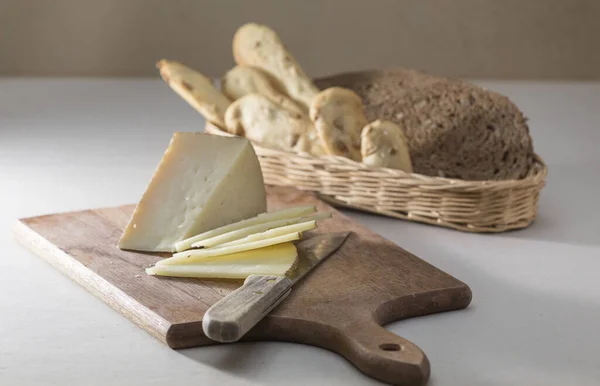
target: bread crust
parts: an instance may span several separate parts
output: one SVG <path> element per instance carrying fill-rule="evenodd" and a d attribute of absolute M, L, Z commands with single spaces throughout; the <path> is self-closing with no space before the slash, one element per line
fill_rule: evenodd
<path fill-rule="evenodd" d="M 338 87 L 333 87 L 322 91 L 314 98 L 310 107 L 309 115 L 324 146 L 328 154 L 343 156 L 357 161 L 361 161 L 361 140 L 360 136 L 363 128 L 368 122 L 365 116 L 361 99 L 357 94 L 350 90 Z"/>
<path fill-rule="evenodd" d="M 238 65 L 227 72 L 221 79 L 221 89 L 228 98 L 234 101 L 241 98 L 246 95 L 253 93 L 261 94 L 290 111 L 305 115 L 305 111 L 294 101 L 282 93 L 276 90 L 268 76 L 265 72 L 256 67 L 252 66 Z"/>
<path fill-rule="evenodd" d="M 367 165 L 377 167 L 383 167 L 402 170 L 409 173 L 413 172 L 412 164 L 405 136 L 402 129 L 394 123 L 390 121 L 377 120 L 370 123 L 363 128 L 361 135 L 361 148 L 362 162 Z"/>
<path fill-rule="evenodd" d="M 320 142 L 316 140 L 316 136 L 313 125 L 306 115 L 286 110 L 262 94 L 249 94 L 232 103 L 226 112 L 225 117 L 226 127 L 228 131 L 237 135 L 242 135 L 254 142 L 258 143 L 265 147 L 287 151 L 304 152 L 318 156 L 324 154 L 325 152 Z"/>
<path fill-rule="evenodd" d="M 295 101 L 307 112 L 313 97 L 320 91 L 305 73 L 291 53 L 287 51 L 276 32 L 268 27 L 254 23 L 248 23 L 239 28 L 233 38 L 233 55 L 237 64 L 257 67 L 264 71 L 276 81 L 276 88 L 281 90 L 289 97 Z"/>
<path fill-rule="evenodd" d="M 225 127 L 224 117 L 225 113 L 231 102 L 225 95 L 214 86 L 211 80 L 198 72 L 178 62 L 163 59 L 157 63 L 157 67 L 163 80 L 181 97 L 195 109 L 203 115 L 205 119 L 222 128 Z"/>
<path fill-rule="evenodd" d="M 525 177 L 529 171 L 534 160 L 533 144 L 525 117 L 518 107 L 505 96 L 464 81 L 433 76 L 422 72 L 406 69 L 384 70 L 342 74 L 314 81 L 321 88 L 336 86 L 350 88 L 363 98 L 367 120 L 372 121 L 378 119 L 391 121 L 402 127 L 406 135 L 414 172 L 426 175 L 471 180 L 494 180 L 517 179 Z"/>

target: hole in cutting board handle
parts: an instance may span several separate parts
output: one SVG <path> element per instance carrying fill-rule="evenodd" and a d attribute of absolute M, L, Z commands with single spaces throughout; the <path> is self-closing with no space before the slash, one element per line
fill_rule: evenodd
<path fill-rule="evenodd" d="M 379 348 L 385 351 L 399 351 L 401 350 L 401 346 L 397 344 L 393 343 L 384 343 L 379 345 Z"/>

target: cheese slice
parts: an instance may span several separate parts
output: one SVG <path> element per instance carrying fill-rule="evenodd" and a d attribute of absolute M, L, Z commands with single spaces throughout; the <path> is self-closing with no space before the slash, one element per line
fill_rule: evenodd
<path fill-rule="evenodd" d="M 266 231 L 272 229 L 303 222 L 323 220 L 332 216 L 330 212 L 320 212 L 313 215 L 294 217 L 287 219 L 271 221 L 266 223 L 254 225 L 239 229 L 192 244 L 192 247 L 197 248 L 205 247 L 204 248 L 219 246 L 236 240 L 242 239 L 250 235 Z"/>
<path fill-rule="evenodd" d="M 194 236 L 182 241 L 176 243 L 176 250 L 179 252 L 192 248 L 192 244 L 217 236 L 236 230 L 239 230 L 249 226 L 266 223 L 271 221 L 296 217 L 306 215 L 316 211 L 316 208 L 313 204 L 308 206 L 298 206 L 261 214 L 255 217 L 234 223 L 229 224 Z"/>
<path fill-rule="evenodd" d="M 306 222 L 279 227 L 262 232 L 252 234 L 246 237 L 223 244 L 214 248 L 220 248 L 237 245 L 246 244 L 252 242 L 266 240 L 291 233 L 296 232 L 300 233 L 306 231 L 311 230 L 317 227 L 316 221 L 308 221 Z"/>
<path fill-rule="evenodd" d="M 201 263 L 177 265 L 158 266 L 146 269 L 147 274 L 154 275 L 184 277 L 243 279 L 252 274 L 259 275 L 271 275 L 282 276 L 292 267 L 296 260 L 297 256 L 297 251 L 293 243 L 289 242 L 273 246 L 211 258 L 204 259 Z"/>
<path fill-rule="evenodd" d="M 184 264 L 199 262 L 209 257 L 213 257 L 222 256 L 230 254 L 257 249 L 293 241 L 300 239 L 301 235 L 297 232 L 274 237 L 264 240 L 255 241 L 243 244 L 203 249 L 188 250 L 174 254 L 172 258 L 161 260 L 156 263 L 156 266 Z"/>
<path fill-rule="evenodd" d="M 243 138 L 230 138 L 200 133 L 175 133 L 157 169 L 133 214 L 118 244 L 119 248 L 146 251 L 175 251 L 175 243 L 200 233 L 255 216 L 266 211 L 266 197 L 262 175 L 258 159 L 249 141 Z"/>

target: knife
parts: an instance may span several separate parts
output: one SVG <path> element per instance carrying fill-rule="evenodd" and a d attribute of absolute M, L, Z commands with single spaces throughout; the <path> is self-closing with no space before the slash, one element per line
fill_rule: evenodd
<path fill-rule="evenodd" d="M 339 232 L 315 236 L 301 241 L 297 245 L 298 255 L 295 265 L 283 276 L 248 275 L 242 286 L 210 307 L 203 317 L 202 324 L 204 334 L 212 340 L 225 343 L 238 341 L 242 337 L 285 298 L 290 294 L 292 286 L 308 273 L 313 268 L 333 253 L 344 243 L 350 232 Z"/>

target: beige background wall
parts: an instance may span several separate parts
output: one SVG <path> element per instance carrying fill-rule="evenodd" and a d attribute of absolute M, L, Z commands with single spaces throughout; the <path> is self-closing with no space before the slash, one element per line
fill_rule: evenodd
<path fill-rule="evenodd" d="M 220 75 L 232 65 L 231 38 L 238 26 L 248 21 L 264 23 L 275 28 L 309 74 L 317 76 L 341 71 L 396 66 L 413 67 L 444 75 L 477 78 L 543 78 L 600 79 L 600 0 L 349 0 L 104 0 L 0 0 L 0 75 L 155 76 L 154 62 L 163 57 L 180 60 L 211 76 Z"/>

